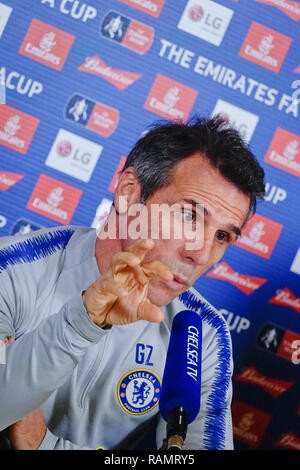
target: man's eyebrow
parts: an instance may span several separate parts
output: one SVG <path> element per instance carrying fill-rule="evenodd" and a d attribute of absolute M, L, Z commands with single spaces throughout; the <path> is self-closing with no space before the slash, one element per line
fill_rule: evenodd
<path fill-rule="evenodd" d="M 206 208 L 205 208 L 203 203 L 200 203 L 195 201 L 191 199 L 183 199 L 184 202 L 190 204 L 195 208 L 200 206 L 203 211 L 204 209 L 204 214 L 210 215 L 209 214 Z"/>
<path fill-rule="evenodd" d="M 241 235 L 241 229 L 238 227 L 232 224 L 231 223 L 228 227 L 228 229 L 236 234 L 236 238 L 235 242 Z"/>
<path fill-rule="evenodd" d="M 198 203 L 194 200 L 190 199 L 184 199 L 184 202 L 186 202 L 192 205 L 193 207 L 200 206 L 204 209 L 204 214 L 206 215 L 210 215 L 209 209 L 205 208 L 204 204 L 200 203 Z M 236 240 L 235 241 L 241 236 L 241 229 L 233 224 L 229 224 L 227 227 L 227 229 L 229 232 L 233 232 L 236 236 Z"/>

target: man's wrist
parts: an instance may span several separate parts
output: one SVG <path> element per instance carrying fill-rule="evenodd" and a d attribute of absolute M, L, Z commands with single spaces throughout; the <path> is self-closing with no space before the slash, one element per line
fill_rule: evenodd
<path fill-rule="evenodd" d="M 85 305 L 85 294 L 86 290 L 82 291 L 82 298 L 83 304 L 86 309 L 87 313 L 92 321 L 100 328 L 106 330 L 111 328 L 113 326 L 110 324 L 108 324 L 105 322 L 100 323 L 100 324 L 94 321 L 91 314 L 88 311 Z"/>

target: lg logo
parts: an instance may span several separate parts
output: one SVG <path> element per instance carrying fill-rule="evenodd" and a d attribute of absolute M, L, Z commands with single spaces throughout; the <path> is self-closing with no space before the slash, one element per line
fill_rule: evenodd
<path fill-rule="evenodd" d="M 201 20 L 203 20 L 203 22 L 206 26 L 211 27 L 215 29 L 220 29 L 222 22 L 222 18 L 215 16 L 210 13 L 205 14 L 204 10 L 203 9 L 200 5 L 195 5 L 189 10 L 188 15 L 188 17 L 193 21 L 197 22 Z"/>
<path fill-rule="evenodd" d="M 258 115 L 249 112 L 242 108 L 235 106 L 230 103 L 220 99 L 218 99 L 214 108 L 212 115 L 213 116 L 219 115 L 222 119 L 224 123 L 237 130 L 241 137 L 248 143 L 249 143 L 254 132 L 259 119 Z"/>
<path fill-rule="evenodd" d="M 101 145 L 79 136 L 63 129 L 60 129 L 52 146 L 49 154 L 45 163 L 46 165 L 68 174 L 85 182 L 89 182 L 92 173 L 103 149 Z"/>
<path fill-rule="evenodd" d="M 80 153 L 80 150 L 76 149 L 73 156 L 73 160 L 79 162 L 80 162 L 85 165 L 88 165 L 90 162 L 92 157 L 91 154 L 86 152 Z"/>
<path fill-rule="evenodd" d="M 178 24 L 178 28 L 215 45 L 219 47 L 231 20 L 234 11 L 210 0 L 201 0 L 198 5 L 195 0 L 188 0 L 188 1 L 180 19 Z"/>
<path fill-rule="evenodd" d="M 233 128 L 237 130 L 242 138 L 242 139 L 246 139 L 248 132 L 248 128 L 247 124 L 243 123 L 238 123 L 237 121 L 233 120 L 230 123 L 230 124 Z"/>
<path fill-rule="evenodd" d="M 222 112 L 218 114 L 220 115 L 220 116 L 224 122 L 234 128 L 240 135 L 242 139 L 246 139 L 248 132 L 248 127 L 246 123 L 242 122 L 240 122 L 236 119 L 230 119 L 229 115 L 228 114 L 224 112 L 223 114 Z"/>
<path fill-rule="evenodd" d="M 89 164 L 89 163 L 91 159 L 91 154 L 87 152 L 81 151 L 79 148 L 73 149 L 71 142 L 67 141 L 63 141 L 59 142 L 56 148 L 57 154 L 61 157 L 65 158 L 70 156 L 72 160 L 79 162 L 85 165 Z"/>

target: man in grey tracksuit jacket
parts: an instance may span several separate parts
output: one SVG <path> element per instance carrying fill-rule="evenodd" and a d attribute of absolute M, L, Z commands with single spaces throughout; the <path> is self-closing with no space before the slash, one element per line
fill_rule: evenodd
<path fill-rule="evenodd" d="M 195 421 L 189 425 L 184 449 L 231 449 L 233 445 L 230 408 L 232 364 L 231 343 L 227 326 L 222 316 L 192 288 L 182 294 L 161 310 L 166 314 L 162 323 L 153 323 L 142 320 L 128 325 L 114 325 L 109 329 L 102 329 L 91 321 L 82 303 L 82 294 L 100 275 L 95 256 L 96 229 L 67 226 L 41 230 L 24 235 L 0 238 L 0 340 L 12 336 L 15 341 L 5 347 L 5 363 L 0 365 L 0 430 L 4 429 L 40 407 L 47 426 L 47 432 L 38 449 L 114 449 L 133 431 L 158 412 L 157 399 L 162 379 L 172 320 L 177 312 L 188 308 L 199 313 L 203 323 L 201 409 Z M 157 448 L 161 447 L 167 424 L 160 418 L 157 428 Z"/>
<path fill-rule="evenodd" d="M 233 447 L 230 407 L 231 397 L 232 357 L 230 335 L 224 318 L 191 287 L 197 279 L 222 258 L 228 246 L 236 241 L 249 216 L 255 209 L 256 198 L 264 195 L 263 171 L 236 131 L 225 126 L 223 118 L 198 119 L 187 124 L 178 122 L 163 124 L 145 134 L 128 155 L 115 192 L 114 205 L 98 238 L 94 229 L 68 226 L 0 239 L 0 341 L 12 336 L 15 342 L 5 345 L 5 364 L 0 364 L 0 431 L 10 426 L 14 448 L 23 448 L 29 439 L 28 449 L 119 448 L 141 432 L 158 411 L 158 403 L 172 320 L 180 310 L 191 309 L 200 315 L 203 323 L 202 340 L 202 361 L 201 406 L 198 416 L 188 427 L 184 449 L 229 449 Z M 160 418 L 157 423 L 157 448 L 161 447 L 166 431 L 166 424 Z M 184 228 L 183 233 L 178 237 L 176 228 Z M 166 228 L 170 229 L 168 236 L 163 236 Z M 161 215 L 153 210 L 162 209 Z"/>

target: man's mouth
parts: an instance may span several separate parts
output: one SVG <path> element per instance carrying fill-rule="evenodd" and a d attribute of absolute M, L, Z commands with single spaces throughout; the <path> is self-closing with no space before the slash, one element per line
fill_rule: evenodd
<path fill-rule="evenodd" d="M 187 289 L 191 284 L 191 280 L 193 277 L 193 271 L 191 267 L 186 265 L 172 257 L 163 257 L 160 260 L 162 263 L 169 267 L 172 272 L 174 277 L 172 281 L 167 281 L 166 285 L 167 284 L 170 288 L 183 291 Z"/>
<path fill-rule="evenodd" d="M 187 280 L 186 279 L 179 276 L 175 274 L 173 280 L 167 282 L 171 287 L 176 288 L 182 288 L 189 285 Z"/>

